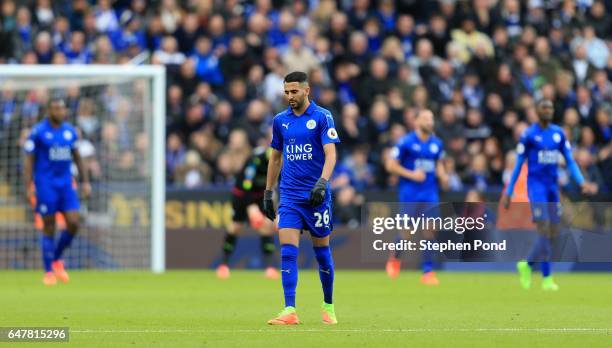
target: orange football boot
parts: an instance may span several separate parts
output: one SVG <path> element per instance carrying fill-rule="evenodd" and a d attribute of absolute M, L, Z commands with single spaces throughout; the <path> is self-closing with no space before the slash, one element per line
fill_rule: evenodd
<path fill-rule="evenodd" d="M 300 324 L 296 311 L 294 307 L 289 306 L 279 313 L 278 316 L 266 322 L 270 325 L 295 325 Z"/>
<path fill-rule="evenodd" d="M 43 280 L 43 284 L 47 286 L 51 286 L 56 285 L 57 282 L 56 277 L 53 273 L 54 272 L 46 272 L 44 275 Z"/>
<path fill-rule="evenodd" d="M 389 278 L 394 279 L 398 277 L 400 272 L 401 264 L 401 260 L 392 256 L 388 260 L 386 264 L 386 271 L 389 277 Z"/>
<path fill-rule="evenodd" d="M 434 285 L 439 285 L 439 281 L 436 276 L 435 272 L 431 271 L 423 274 L 420 280 L 422 284 L 427 285 L 436 286 Z"/>
<path fill-rule="evenodd" d="M 58 279 L 64 283 L 68 283 L 69 281 L 69 276 L 64 267 L 64 263 L 61 259 L 56 261 L 52 262 L 52 269 L 55 275 Z"/>
<path fill-rule="evenodd" d="M 265 271 L 265 278 L 273 280 L 276 280 L 280 278 L 280 277 L 279 273 L 277 269 L 273 267 L 267 267 Z"/>
<path fill-rule="evenodd" d="M 216 272 L 216 274 L 219 279 L 228 279 L 230 276 L 230 271 L 229 267 L 225 264 L 221 264 L 217 267 Z"/>

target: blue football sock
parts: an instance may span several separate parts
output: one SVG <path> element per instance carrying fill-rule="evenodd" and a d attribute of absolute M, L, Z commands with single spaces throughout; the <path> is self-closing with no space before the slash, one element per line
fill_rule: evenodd
<path fill-rule="evenodd" d="M 41 254 L 45 272 L 51 272 L 51 264 L 53 260 L 54 252 L 54 237 L 52 236 L 42 235 L 40 240 L 41 246 Z"/>
<path fill-rule="evenodd" d="M 332 303 L 333 288 L 334 274 L 334 265 L 332 256 L 331 251 L 329 246 L 323 247 L 313 247 L 319 266 L 319 273 L 323 291 L 324 297 L 324 302 L 330 304 Z"/>
<path fill-rule="evenodd" d="M 64 230 L 61 234 L 59 240 L 55 249 L 53 260 L 55 261 L 60 259 L 65 249 L 70 246 L 71 243 L 74 237 L 74 235 L 73 235 L 66 230 Z"/>
<path fill-rule="evenodd" d="M 424 249 L 422 253 L 422 265 L 423 273 L 427 273 L 433 271 L 433 254 L 431 250 L 427 249 Z"/>
<path fill-rule="evenodd" d="M 289 244 L 283 244 L 281 247 L 281 269 L 282 283 L 284 292 L 285 304 L 286 307 L 290 306 L 295 307 L 296 290 L 298 278 L 298 269 L 297 264 L 298 250 L 297 246 Z"/>
<path fill-rule="evenodd" d="M 544 253 L 545 244 L 548 240 L 547 238 L 539 234 L 536 240 L 536 241 L 533 245 L 531 250 L 527 258 L 527 260 L 532 267 L 535 262 L 545 261 L 543 253 Z"/>
<path fill-rule="evenodd" d="M 543 277 L 547 277 L 550 276 L 551 272 L 551 262 L 547 261 L 545 261 L 541 263 L 541 269 L 542 275 Z"/>
<path fill-rule="evenodd" d="M 542 277 L 546 277 L 550 276 L 551 270 L 551 262 L 550 262 L 552 254 L 552 244 L 550 240 L 550 239 L 542 237 L 544 238 L 544 239 L 542 243 L 543 263 L 542 261 L 541 266 Z"/>

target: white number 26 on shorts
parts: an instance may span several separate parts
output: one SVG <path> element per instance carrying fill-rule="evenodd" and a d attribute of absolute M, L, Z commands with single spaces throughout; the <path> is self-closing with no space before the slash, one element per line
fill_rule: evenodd
<path fill-rule="evenodd" d="M 315 212 L 314 215 L 317 220 L 316 219 L 315 226 L 317 228 L 329 225 L 329 222 L 330 218 L 328 209 L 326 209 L 322 214 L 319 212 Z"/>

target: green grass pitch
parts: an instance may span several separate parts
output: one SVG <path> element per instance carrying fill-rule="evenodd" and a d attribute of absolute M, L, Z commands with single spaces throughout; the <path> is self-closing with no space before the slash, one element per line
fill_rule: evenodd
<path fill-rule="evenodd" d="M 607 274 L 557 274 L 556 279 L 562 289 L 556 293 L 544 293 L 539 288 L 539 275 L 534 276 L 534 288 L 528 291 L 519 289 L 516 275 L 508 273 L 439 273 L 441 285 L 432 289 L 420 285 L 417 272 L 403 272 L 397 280 L 389 280 L 383 272 L 338 270 L 336 274 L 335 299 L 339 325 L 327 327 L 320 322 L 319 308 L 322 297 L 317 272 L 301 270 L 297 293 L 297 306 L 302 325 L 290 327 L 269 327 L 265 322 L 282 309 L 282 293 L 280 281 L 265 280 L 260 272 L 234 271 L 230 280 L 220 281 L 209 271 L 173 271 L 160 275 L 143 272 L 110 272 L 72 271 L 70 284 L 46 288 L 41 284 L 41 272 L 0 272 L 0 327 L 27 326 L 66 326 L 71 328 L 69 343 L 44 343 L 53 346 L 144 347 L 159 346 L 195 347 L 407 347 L 429 346 L 452 347 L 612 347 L 612 277 Z M 3 343 L 17 347 L 38 346 L 42 344 Z"/>

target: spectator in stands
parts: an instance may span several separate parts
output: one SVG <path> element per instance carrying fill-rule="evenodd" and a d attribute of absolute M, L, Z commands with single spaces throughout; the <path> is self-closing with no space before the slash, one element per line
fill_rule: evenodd
<path fill-rule="evenodd" d="M 604 146 L 612 142 L 612 124 L 610 112 L 610 107 L 608 106 L 606 107 L 602 106 L 597 109 L 596 113 L 593 126 L 595 135 L 595 141 L 598 146 Z"/>
<path fill-rule="evenodd" d="M 464 136 L 464 128 L 457 118 L 452 105 L 450 104 L 443 104 L 440 109 L 439 118 L 439 122 L 436 123 L 436 135 L 440 137 L 443 140 L 444 144 L 448 146 L 451 140 L 457 138 Z"/>
<path fill-rule="evenodd" d="M 93 64 L 113 64 L 117 63 L 117 55 L 112 46 L 110 39 L 106 36 L 99 36 L 95 41 L 94 45 L 94 49 Z"/>
<path fill-rule="evenodd" d="M 490 38 L 485 34 L 476 30 L 475 19 L 473 15 L 466 15 L 461 22 L 461 28 L 458 28 L 451 31 L 451 39 L 461 48 L 460 59 L 465 63 L 469 62 L 472 52 L 476 51 L 476 47 L 480 45 L 486 54 L 490 56 L 494 55 L 494 49 Z M 514 36 L 511 33 L 510 36 Z"/>
<path fill-rule="evenodd" d="M 185 155 L 185 160 L 180 166 L 176 168 L 175 181 L 177 185 L 190 189 L 198 188 L 204 186 L 204 184 L 210 180 L 210 169 L 207 165 L 203 163 L 198 152 L 190 149 Z"/>
<path fill-rule="evenodd" d="M 180 86 L 183 93 L 187 96 L 191 98 L 195 91 L 199 83 L 199 79 L 196 75 L 196 69 L 195 62 L 190 59 L 186 59 L 180 66 L 178 75 L 174 77 L 174 82 Z"/>
<path fill-rule="evenodd" d="M 579 85 L 576 90 L 576 108 L 579 114 L 581 121 L 582 125 L 590 124 L 594 121 L 595 115 L 596 109 L 597 111 L 597 106 L 593 100 L 592 100 L 590 91 L 585 85 Z"/>
<path fill-rule="evenodd" d="M 409 59 L 408 62 L 412 70 L 417 72 L 425 84 L 431 83 L 431 77 L 435 75 L 436 70 L 441 61 L 440 57 L 435 56 L 434 53 L 432 43 L 427 39 L 420 39 L 416 45 L 416 54 Z"/>
<path fill-rule="evenodd" d="M 478 75 L 474 72 L 468 72 L 464 77 L 463 82 L 463 86 L 461 90 L 464 99 L 468 107 L 475 108 L 481 108 L 484 98 L 484 89 L 480 82 Z"/>
<path fill-rule="evenodd" d="M 194 48 L 197 38 L 204 36 L 204 30 L 200 26 L 199 20 L 198 16 L 194 13 L 188 13 L 184 16 L 182 25 L 176 30 L 175 35 L 179 44 L 179 50 L 186 55 L 190 55 Z"/>
<path fill-rule="evenodd" d="M 429 20 L 429 27 L 427 31 L 424 36 L 427 39 L 432 43 L 434 55 L 440 57 L 444 57 L 446 49 L 448 43 L 451 39 L 449 34 L 447 22 L 443 16 L 434 13 Z"/>
<path fill-rule="evenodd" d="M 222 56 L 219 63 L 221 71 L 225 80 L 230 81 L 236 78 L 240 78 L 244 77 L 255 62 L 248 52 L 245 40 L 242 38 L 237 36 L 232 38 L 229 44 L 228 52 Z"/>
<path fill-rule="evenodd" d="M 178 51 L 178 44 L 175 38 L 171 36 L 165 36 L 161 41 L 160 48 L 156 50 L 153 56 L 153 62 L 164 65 L 169 66 L 177 66 L 182 64 L 186 59 L 183 53 Z"/>
<path fill-rule="evenodd" d="M 177 133 L 170 133 L 167 139 L 166 156 L 166 172 L 167 180 L 171 182 L 174 181 L 173 174 L 179 165 L 184 162 L 185 158 L 186 150 L 183 142 L 180 137 Z"/>
<path fill-rule="evenodd" d="M 471 178 L 470 185 L 482 183 L 474 173 L 487 173 L 487 190 L 496 191 L 501 169 L 507 167 L 508 157 L 525 125 L 535 120 L 534 99 L 545 98 L 555 100 L 555 121 L 562 122 L 569 139 L 591 154 L 592 165 L 604 173 L 612 171 L 609 106 L 612 102 L 612 59 L 609 53 L 611 22 L 602 0 L 553 2 L 501 0 L 494 4 L 488 0 L 424 2 L 397 2 L 382 0 L 277 2 L 262 0 L 243 7 L 235 0 L 211 7 L 204 2 L 158 1 L 148 8 L 146 1 L 77 0 L 60 4 L 49 0 L 34 0 L 30 7 L 19 7 L 14 0 L 5 0 L 0 10 L 0 62 L 14 64 L 104 64 L 127 63 L 142 50 L 152 55 L 149 63 L 167 66 L 167 133 L 179 136 L 184 153 L 195 151 L 187 166 L 183 155 L 168 175 L 175 175 L 177 167 L 189 167 L 190 185 L 199 187 L 208 183 L 229 184 L 244 149 L 264 143 L 272 114 L 286 108 L 282 80 L 290 70 L 304 70 L 310 74 L 313 100 L 332 111 L 343 145 L 339 150 L 339 163 L 346 163 L 347 172 L 371 166 L 375 185 L 385 186 L 395 181 L 379 166 L 391 143 L 413 126 L 414 115 L 421 108 L 432 108 L 439 118 L 436 131 L 445 141 L 449 168 L 453 167 L 457 177 Z M 142 169 L 142 149 L 147 144 L 137 126 L 146 112 L 136 107 L 145 94 L 130 90 L 136 102 L 126 106 L 122 88 L 112 89 L 92 99 L 88 87 L 68 86 L 59 92 L 68 96 L 71 113 L 88 141 L 98 150 L 94 155 L 101 163 L 111 163 L 101 170 L 108 177 L 136 178 Z M 4 139 L 18 139 L 23 129 L 45 112 L 43 105 L 50 92 L 43 88 L 30 91 L 14 90 L 9 83 L 0 86 L 0 130 Z M 359 199 L 350 183 L 336 191 L 349 212 Z M 366 162 L 354 160 L 355 149 L 367 142 L 371 146 Z M 207 173 L 191 170 L 199 164 L 216 170 Z M 485 170 L 474 170 L 483 155 L 486 159 Z M 456 180 L 455 189 L 466 183 Z M 110 116 L 102 122 L 97 115 Z"/>
<path fill-rule="evenodd" d="M 592 25 L 586 25 L 581 33 L 583 33 L 582 37 L 579 37 L 573 40 L 578 45 L 584 45 L 586 49 L 589 62 L 591 64 L 597 69 L 601 69 L 606 67 L 609 54 L 609 50 L 604 41 L 600 38 L 596 37 L 595 30 Z"/>
<path fill-rule="evenodd" d="M 587 149 L 581 148 L 576 150 L 576 162 L 578 165 L 586 180 L 588 180 L 598 186 L 598 192 L 608 192 L 608 190 L 602 174 L 598 168 L 595 164 L 595 159 L 594 155 L 590 153 Z M 564 189 L 570 192 L 580 192 L 580 188 L 578 184 L 572 179 L 565 186 L 564 184 Z"/>
<path fill-rule="evenodd" d="M 576 109 L 572 108 L 565 109 L 563 120 L 563 125 L 566 135 L 568 139 L 571 143 L 577 143 L 580 139 L 581 128 L 580 123 L 580 118 Z"/>
<path fill-rule="evenodd" d="M 89 64 L 92 60 L 92 54 L 86 46 L 85 37 L 84 33 L 80 31 L 72 32 L 69 43 L 64 51 L 64 54 L 67 60 L 68 64 Z"/>
<path fill-rule="evenodd" d="M 17 28 L 16 15 L 16 5 L 14 0 L 7 0 L 2 2 L 2 17 L 3 31 L 9 33 L 13 32 Z"/>
<path fill-rule="evenodd" d="M 78 107 L 76 115 L 76 124 L 82 133 L 85 138 L 93 140 L 99 140 L 100 123 L 100 119 L 97 115 L 95 101 L 90 98 L 81 97 L 78 102 Z"/>
<path fill-rule="evenodd" d="M 359 146 L 354 148 L 351 154 L 346 157 L 336 170 L 338 174 L 346 173 L 349 178 L 350 185 L 360 192 L 363 192 L 365 189 L 370 188 L 374 185 L 374 167 L 368 163 L 368 150 L 367 146 Z"/>
<path fill-rule="evenodd" d="M 573 72 L 577 82 L 583 84 L 587 79 L 591 77 L 595 69 L 596 69 L 588 59 L 588 53 L 586 44 L 583 42 L 579 42 L 575 47 L 573 53 L 574 57 L 572 63 Z"/>
<path fill-rule="evenodd" d="M 219 51 L 215 52 L 212 51 L 212 42 L 208 37 L 200 36 L 195 43 L 195 48 L 193 54 L 189 57 L 195 62 L 196 72 L 200 80 L 206 81 L 214 87 L 217 88 L 221 87 L 224 81 L 224 78 L 219 65 L 219 59 L 218 55 Z"/>
<path fill-rule="evenodd" d="M 550 82 L 554 81 L 555 74 L 561 69 L 561 64 L 556 57 L 551 56 L 550 47 L 548 41 L 545 36 L 541 36 L 536 39 L 534 46 L 534 52 L 538 69 L 541 73 L 542 76 L 545 81 Z"/>
<path fill-rule="evenodd" d="M 429 86 L 432 97 L 437 103 L 441 104 L 450 102 L 454 91 L 458 86 L 458 82 L 453 70 L 451 63 L 443 59 L 437 69 L 437 75 L 433 80 L 431 85 Z"/>
<path fill-rule="evenodd" d="M 96 28 L 98 32 L 103 33 L 113 33 L 119 29 L 119 22 L 116 14 L 114 10 L 112 9 L 110 0 L 97 0 L 97 6 L 93 10 L 96 22 Z"/>
<path fill-rule="evenodd" d="M 348 19 L 346 14 L 341 12 L 339 13 L 335 13 L 328 13 L 325 15 L 331 17 L 329 20 L 329 28 L 325 36 L 330 40 L 332 51 L 335 55 L 339 55 L 345 53 L 348 42 Z M 332 1 L 326 1 L 322 3 L 321 9 L 325 6 L 331 6 L 329 5 L 323 5 L 327 3 L 332 3 Z"/>
<path fill-rule="evenodd" d="M 340 122 L 336 124 L 339 135 L 343 142 L 347 144 L 347 149 L 339 148 L 340 152 L 348 151 L 348 148 L 352 148 L 358 144 L 362 144 L 365 140 L 365 128 L 364 119 L 360 114 L 360 109 L 355 103 L 344 104 L 342 109 Z"/>
<path fill-rule="evenodd" d="M 582 127 L 581 132 L 580 138 L 579 147 L 584 149 L 588 151 L 593 154 L 597 153 L 598 149 L 595 143 L 595 136 L 592 128 L 588 127 Z"/>
<path fill-rule="evenodd" d="M 391 125 L 388 105 L 383 99 L 379 98 L 372 105 L 370 111 L 370 121 L 367 130 L 368 142 L 372 147 L 372 151 L 379 151 L 380 147 L 388 140 L 389 133 Z"/>
<path fill-rule="evenodd" d="M 334 211 L 333 218 L 334 216 L 334 223 L 346 224 L 350 228 L 355 228 L 359 225 L 360 207 L 363 202 L 363 198 L 357 194 L 355 188 L 348 186 L 344 186 L 337 190 L 335 194 Z"/>
<path fill-rule="evenodd" d="M 310 48 L 304 46 L 302 37 L 298 35 L 293 35 L 290 39 L 290 46 L 282 56 L 282 60 L 286 71 L 301 71 L 308 72 L 312 69 L 319 67 L 319 62 Z"/>
<path fill-rule="evenodd" d="M 356 75 L 367 74 L 367 70 L 366 68 L 370 63 L 372 56 L 369 49 L 369 45 L 367 37 L 364 32 L 360 31 L 356 31 L 350 34 L 348 48 L 348 52 L 346 52 L 347 61 L 353 64 L 359 70 Z"/>
<path fill-rule="evenodd" d="M 455 161 L 453 157 L 445 157 L 441 159 L 448 177 L 448 190 L 452 192 L 453 191 L 462 191 L 464 187 L 463 183 L 461 179 L 456 170 Z"/>
<path fill-rule="evenodd" d="M 260 140 L 265 138 L 268 131 L 269 118 L 267 106 L 262 100 L 254 99 L 248 105 L 246 112 L 246 117 L 243 117 L 241 121 L 236 125 L 245 131 L 248 137 L 249 143 L 251 147 L 255 147 L 259 145 L 262 145 Z"/>
<path fill-rule="evenodd" d="M 123 12 L 120 18 L 121 30 L 118 30 L 116 34 L 112 35 L 114 48 L 119 52 L 126 52 L 130 47 L 135 47 L 135 53 L 138 53 L 146 47 L 146 39 L 144 31 L 141 28 L 140 19 L 133 13 L 129 9 Z"/>
<path fill-rule="evenodd" d="M 38 64 L 50 64 L 54 53 L 53 48 L 53 44 L 51 39 L 51 35 L 46 31 L 40 31 L 37 36 L 34 47 L 34 51 L 37 57 Z"/>
<path fill-rule="evenodd" d="M 527 56 L 526 58 L 521 61 L 521 69 L 517 77 L 520 87 L 522 93 L 526 93 L 530 95 L 534 95 L 546 82 L 544 78 L 539 72 L 538 68 L 538 64 L 535 58 L 531 56 Z"/>
<path fill-rule="evenodd" d="M 469 167 L 463 181 L 465 184 L 473 189 L 480 191 L 485 191 L 488 187 L 490 178 L 487 166 L 486 157 L 484 154 L 477 154 L 471 159 Z"/>
<path fill-rule="evenodd" d="M 27 7 L 18 7 L 15 18 L 15 29 L 13 33 L 13 37 L 14 47 L 15 56 L 19 58 L 24 55 L 32 48 L 32 39 L 35 37 L 36 29 L 31 21 L 31 13 Z"/>
<path fill-rule="evenodd" d="M 593 81 L 591 89 L 592 96 L 597 103 L 601 103 L 608 102 L 612 101 L 612 82 L 609 81 L 605 70 L 597 70 L 593 76 Z"/>
<path fill-rule="evenodd" d="M 487 162 L 489 175 L 489 182 L 492 184 L 501 184 L 501 180 L 502 174 L 504 167 L 504 161 L 503 154 L 500 147 L 498 139 L 494 137 L 490 137 L 485 140 L 483 150 Z"/>
<path fill-rule="evenodd" d="M 606 8 L 603 1 L 599 0 L 595 0 L 591 6 L 590 10 L 587 16 L 588 23 L 594 28 L 597 37 L 602 38 L 609 37 L 612 29 L 612 19 L 610 19 L 609 15 L 606 15 Z"/>

